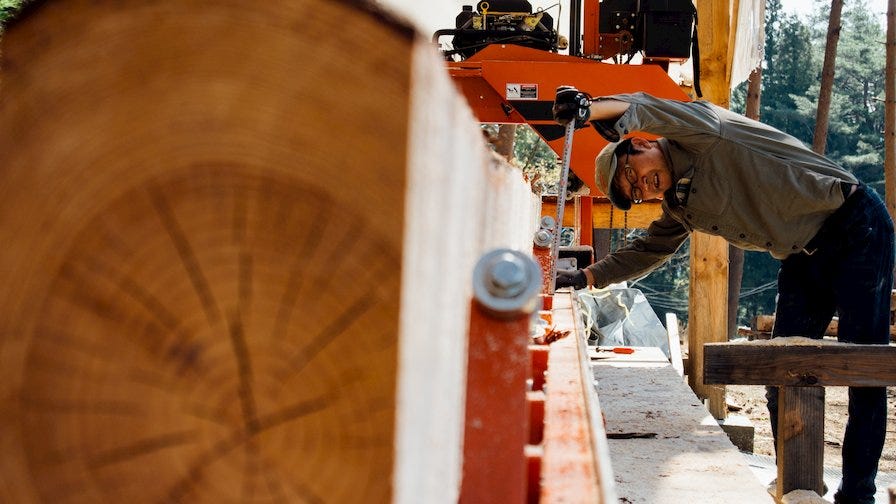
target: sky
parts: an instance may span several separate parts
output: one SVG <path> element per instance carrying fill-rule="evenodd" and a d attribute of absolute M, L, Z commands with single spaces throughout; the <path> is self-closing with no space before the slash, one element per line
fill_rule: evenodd
<path fill-rule="evenodd" d="M 471 5 L 475 4 L 478 0 L 376 0 L 381 4 L 389 7 L 416 23 L 423 33 L 430 35 L 436 30 L 444 28 L 454 28 L 454 20 L 464 4 Z M 811 11 L 813 3 L 811 0 L 782 0 L 782 5 L 786 11 L 795 13 L 803 18 Z M 534 8 L 544 8 L 557 20 L 557 7 L 549 7 L 557 4 L 557 0 L 529 0 Z M 873 12 L 878 13 L 883 22 L 886 12 L 887 0 L 866 0 L 869 7 Z M 568 34 L 568 22 L 564 13 L 559 24 L 561 33 Z M 568 11 L 569 0 L 562 0 L 563 11 Z"/>

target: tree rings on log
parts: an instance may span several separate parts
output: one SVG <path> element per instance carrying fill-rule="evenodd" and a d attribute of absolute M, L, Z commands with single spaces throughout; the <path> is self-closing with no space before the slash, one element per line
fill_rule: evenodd
<path fill-rule="evenodd" d="M 40 3 L 12 25 L 3 38 L 0 110 L 0 342 L 0 500 L 7 502 L 378 502 L 390 500 L 394 452 L 398 317 L 408 105 L 410 34 L 353 2 L 145 1 L 94 2 L 62 1 Z"/>

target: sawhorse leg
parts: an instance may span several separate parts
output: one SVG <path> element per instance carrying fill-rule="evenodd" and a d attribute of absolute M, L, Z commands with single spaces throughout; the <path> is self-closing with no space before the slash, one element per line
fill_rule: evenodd
<path fill-rule="evenodd" d="M 823 469 L 824 437 L 825 387 L 779 387 L 778 406 L 777 461 L 777 481 L 776 498 L 779 502 L 787 492 L 799 489 L 807 489 L 815 491 L 819 495 L 824 495 Z"/>

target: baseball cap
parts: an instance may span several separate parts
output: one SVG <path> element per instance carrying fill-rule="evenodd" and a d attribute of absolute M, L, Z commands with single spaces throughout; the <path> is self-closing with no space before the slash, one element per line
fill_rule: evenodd
<path fill-rule="evenodd" d="M 629 140 L 622 140 L 624 141 L 611 143 L 604 147 L 595 159 L 595 184 L 609 199 L 614 206 L 621 210 L 626 211 L 630 209 L 632 205 L 631 201 L 618 190 L 613 182 L 617 169 L 617 160 L 616 151 L 619 146 L 624 143 L 629 142 Z"/>

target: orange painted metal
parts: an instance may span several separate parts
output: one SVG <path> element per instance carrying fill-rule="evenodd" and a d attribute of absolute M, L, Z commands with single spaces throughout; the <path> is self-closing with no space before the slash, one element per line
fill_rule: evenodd
<path fill-rule="evenodd" d="M 524 449 L 530 437 L 529 426 L 529 405 L 526 396 L 530 374 L 530 357 L 528 347 L 531 316 L 527 313 L 511 319 L 499 319 L 492 316 L 473 301 L 471 307 L 468 356 L 463 468 L 460 503 L 500 502 L 521 503 L 527 498 L 529 464 Z"/>
<path fill-rule="evenodd" d="M 579 196 L 578 198 L 579 220 L 578 218 L 579 225 L 575 232 L 579 238 L 579 244 L 593 246 L 593 197 L 583 197 Z"/>
<path fill-rule="evenodd" d="M 529 444 L 534 445 L 542 444 L 544 429 L 544 414 L 545 392 L 540 390 L 527 392 L 527 403 L 529 407 L 530 430 L 529 435 Z"/>
<path fill-rule="evenodd" d="M 540 468 L 541 480 L 540 502 L 566 502 L 609 503 L 607 484 L 602 478 L 609 473 L 602 471 L 600 465 L 608 461 L 598 459 L 595 449 L 595 436 L 599 434 L 593 430 L 592 416 L 599 412 L 589 407 L 586 389 L 593 386 L 590 381 L 591 373 L 586 367 L 588 360 L 581 352 L 585 351 L 584 335 L 580 334 L 581 323 L 575 323 L 579 316 L 573 293 L 563 291 L 555 294 L 554 318 L 557 329 L 574 331 L 572 335 L 558 340 L 550 345 L 550 351 L 548 355 L 543 450 Z"/>
<path fill-rule="evenodd" d="M 542 308 L 545 310 L 551 310 L 553 307 L 553 298 L 551 295 L 541 294 L 540 296 L 542 300 Z"/>
<path fill-rule="evenodd" d="M 526 453 L 528 468 L 528 478 L 527 497 L 526 502 L 529 504 L 538 504 L 540 501 L 541 483 L 541 464 L 543 453 L 541 446 L 527 445 Z"/>
<path fill-rule="evenodd" d="M 551 277 L 551 273 L 553 261 L 551 250 L 552 249 L 545 247 L 546 248 L 534 246 L 533 249 L 533 257 L 538 262 L 542 272 L 542 294 L 546 296 L 549 300 L 553 280 Z M 550 308 L 545 305 L 546 310 Z"/>
<path fill-rule="evenodd" d="M 545 373 L 547 369 L 549 345 L 529 345 L 529 350 L 531 374 L 533 382 L 531 387 L 533 391 L 539 391 L 543 390 L 545 379 Z"/>
<path fill-rule="evenodd" d="M 618 65 L 507 44 L 492 44 L 464 61 L 447 63 L 449 73 L 466 98 L 481 123 L 526 123 L 534 127 L 558 127 L 551 118 L 550 109 L 557 86 L 572 85 L 595 96 L 642 91 L 661 97 L 684 100 L 689 99 L 663 69 L 656 65 Z M 601 194 L 594 186 L 594 159 L 606 142 L 591 126 L 576 131 L 570 169 L 592 188 L 592 195 Z M 525 99 L 508 99 L 509 87 L 516 90 L 515 85 L 527 85 L 530 93 Z M 554 138 L 544 138 L 549 146 L 560 155 L 563 148 L 563 138 L 561 130 Z M 528 108 L 528 112 L 519 110 L 522 106 Z"/>
<path fill-rule="evenodd" d="M 599 31 L 599 11 L 600 9 L 599 0 L 585 0 L 583 12 L 584 27 L 583 34 L 583 54 L 587 56 L 597 55 L 599 51 L 600 36 Z"/>

